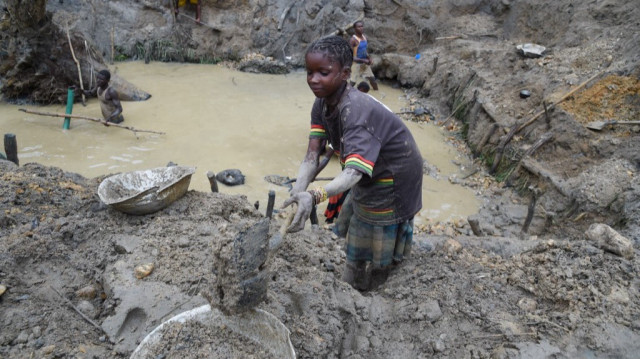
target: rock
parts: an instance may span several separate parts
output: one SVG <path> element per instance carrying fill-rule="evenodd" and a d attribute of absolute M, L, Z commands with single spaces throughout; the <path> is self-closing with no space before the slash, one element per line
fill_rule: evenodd
<path fill-rule="evenodd" d="M 535 311 L 537 307 L 537 302 L 533 299 L 526 297 L 524 297 L 519 300 L 517 304 L 519 308 L 528 313 L 531 313 Z"/>
<path fill-rule="evenodd" d="M 154 264 L 152 263 L 147 263 L 137 266 L 134 271 L 136 278 L 141 279 L 146 277 L 151 274 L 154 268 Z"/>
<path fill-rule="evenodd" d="M 6 291 L 7 287 L 4 285 L 0 285 L 0 296 L 2 296 Z"/>
<path fill-rule="evenodd" d="M 543 46 L 531 43 L 524 43 L 526 44 L 521 44 L 516 46 L 516 48 L 521 55 L 528 58 L 536 58 L 541 57 L 544 52 L 547 49 Z"/>
<path fill-rule="evenodd" d="M 21 331 L 18 336 L 14 339 L 14 344 L 22 344 L 27 343 L 29 335 L 26 331 Z"/>
<path fill-rule="evenodd" d="M 443 315 L 439 303 L 435 300 L 428 300 L 419 304 L 417 309 L 416 318 L 428 320 L 429 322 L 433 323 L 439 320 Z"/>
<path fill-rule="evenodd" d="M 632 242 L 607 225 L 597 223 L 591 225 L 585 234 L 589 240 L 596 242 L 597 246 L 605 251 L 610 252 L 628 259 L 632 259 L 635 254 Z"/>
<path fill-rule="evenodd" d="M 97 316 L 96 308 L 88 301 L 84 300 L 83 300 L 78 303 L 77 307 L 79 311 L 86 315 L 87 317 L 94 318 Z"/>
<path fill-rule="evenodd" d="M 88 285 L 76 291 L 75 293 L 77 297 L 89 299 L 93 299 L 97 296 L 97 291 L 95 287 L 91 285 Z"/>
<path fill-rule="evenodd" d="M 443 250 L 445 251 L 449 254 L 453 254 L 458 253 L 462 250 L 462 246 L 458 241 L 451 239 L 447 239 L 443 244 Z"/>

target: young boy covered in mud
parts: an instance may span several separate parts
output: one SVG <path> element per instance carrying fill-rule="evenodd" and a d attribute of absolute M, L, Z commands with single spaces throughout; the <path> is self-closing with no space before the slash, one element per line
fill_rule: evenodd
<path fill-rule="evenodd" d="M 96 88 L 89 90 L 83 90 L 83 93 L 88 96 L 97 96 L 100 102 L 101 110 L 104 119 L 109 123 L 120 123 L 124 121 L 122 113 L 123 110 L 119 98 L 118 94 L 109 84 L 111 73 L 107 70 L 100 70 L 96 77 Z"/>
<path fill-rule="evenodd" d="M 298 203 L 297 212 L 288 231 L 293 232 L 302 230 L 313 206 L 337 194 L 350 190 L 333 229 L 341 236 L 346 238 L 346 251 L 347 259 L 342 278 L 358 290 L 368 290 L 385 281 L 390 268 L 410 253 L 413 231 L 413 217 L 421 209 L 422 169 L 423 160 L 414 139 L 406 126 L 392 111 L 372 97 L 353 88 L 349 83 L 353 54 L 349 43 L 341 37 L 332 36 L 319 39 L 312 43 L 306 52 L 305 59 L 308 85 L 316 97 L 311 113 L 311 128 L 307 152 L 300 166 L 291 197 L 284 202 L 283 207 Z M 339 156 L 343 171 L 325 186 L 306 190 L 318 167 L 318 158 L 325 140 L 329 142 Z"/>
<path fill-rule="evenodd" d="M 345 199 L 348 193 L 348 190 L 333 196 L 329 197 L 326 209 L 324 213 L 327 223 L 332 223 L 338 216 L 340 212 Z M 370 89 L 369 83 L 362 81 L 357 86 L 358 90 L 364 93 L 368 93 Z"/>

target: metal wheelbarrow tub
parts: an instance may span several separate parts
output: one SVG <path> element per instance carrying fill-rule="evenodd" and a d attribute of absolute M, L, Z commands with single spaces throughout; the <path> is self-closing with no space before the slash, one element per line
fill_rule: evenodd
<path fill-rule="evenodd" d="M 191 177 L 195 171 L 195 167 L 174 166 L 170 167 L 162 167 L 146 170 L 122 173 L 111 176 L 103 180 L 98 187 L 98 194 L 102 202 L 119 211 L 134 215 L 143 215 L 156 212 L 165 208 L 184 195 L 187 191 L 190 183 Z"/>

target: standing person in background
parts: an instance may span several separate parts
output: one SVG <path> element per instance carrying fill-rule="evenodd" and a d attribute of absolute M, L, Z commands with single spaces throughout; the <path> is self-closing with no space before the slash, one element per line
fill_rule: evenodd
<path fill-rule="evenodd" d="M 83 90 L 83 93 L 88 96 L 97 96 L 100 102 L 101 110 L 103 117 L 107 123 L 120 123 L 124 121 L 122 113 L 123 110 L 119 98 L 118 94 L 109 84 L 111 73 L 107 70 L 100 70 L 96 77 L 96 88 L 89 90 Z"/>
<path fill-rule="evenodd" d="M 378 90 L 378 86 L 374 75 L 371 69 L 373 63 L 367 51 L 368 43 L 366 36 L 364 34 L 364 25 L 362 21 L 356 21 L 353 26 L 355 33 L 349 41 L 349 43 L 353 50 L 353 64 L 351 70 L 351 84 L 353 85 L 359 82 L 363 78 L 369 81 L 373 90 Z"/>
<path fill-rule="evenodd" d="M 201 6 L 199 2 L 199 0 L 189 0 L 190 3 L 196 5 L 196 16 L 195 20 L 199 25 L 201 21 Z M 176 0 L 175 5 L 175 13 L 178 14 L 179 12 L 179 7 L 182 7 L 186 5 L 186 0 Z"/>
<path fill-rule="evenodd" d="M 299 168 L 296 184 L 291 192 L 291 197 L 283 203 L 283 208 L 297 202 L 298 207 L 288 232 L 294 232 L 302 230 L 314 206 L 332 196 L 350 190 L 341 210 L 334 229 L 341 237 L 346 238 L 346 262 L 342 279 L 358 290 L 369 290 L 384 282 L 394 264 L 401 262 L 410 253 L 413 236 L 413 218 L 422 206 L 422 166 L 423 160 L 412 134 L 400 118 L 374 98 L 353 88 L 349 83 L 353 58 L 350 44 L 340 36 L 328 36 L 314 41 L 306 51 L 305 60 L 308 85 L 316 97 L 311 113 L 311 127 L 307 152 Z M 320 155 L 326 140 L 340 157 L 343 171 L 325 186 L 306 191 L 317 171 Z"/>

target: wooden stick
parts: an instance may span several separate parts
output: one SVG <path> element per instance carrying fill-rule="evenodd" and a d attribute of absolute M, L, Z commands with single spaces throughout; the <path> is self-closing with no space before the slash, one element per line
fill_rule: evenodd
<path fill-rule="evenodd" d="M 439 37 L 435 38 L 435 40 L 452 40 L 457 39 L 465 37 L 461 35 L 457 35 L 453 36 Z"/>
<path fill-rule="evenodd" d="M 275 202 L 275 197 L 276 195 L 274 190 L 270 190 L 268 193 L 268 202 L 266 211 L 266 215 L 270 220 L 272 217 L 273 213 L 273 209 Z"/>
<path fill-rule="evenodd" d="M 114 61 L 114 53 L 115 49 L 114 40 L 114 26 L 112 26 L 110 37 L 111 43 L 111 55 L 110 64 L 113 65 Z"/>
<path fill-rule="evenodd" d="M 214 27 L 203 22 L 199 22 L 194 18 L 189 16 L 182 13 L 178 13 L 178 16 L 181 16 L 191 20 L 194 22 L 196 22 L 198 24 L 206 27 L 219 32 L 222 30 L 219 28 Z"/>
<path fill-rule="evenodd" d="M 129 130 L 133 132 L 137 136 L 137 132 L 143 132 L 161 134 L 167 134 L 164 132 L 149 130 L 142 130 L 131 127 L 105 121 L 106 120 L 102 119 L 78 115 L 64 114 L 53 113 L 34 111 L 21 108 L 18 110 L 26 113 L 40 115 L 44 116 L 59 117 L 67 117 L 87 120 L 101 123 L 107 126 L 112 126 Z"/>
<path fill-rule="evenodd" d="M 585 86 L 591 81 L 605 72 L 605 70 L 602 70 L 588 79 L 572 90 L 567 93 L 558 100 L 549 106 L 545 106 L 545 109 L 537 113 L 530 119 L 526 122 L 520 125 L 514 125 L 509 133 L 499 145 L 496 151 L 493 164 L 489 174 L 494 174 L 501 159 L 503 154 L 504 149 L 506 146 L 515 135 L 517 133 L 534 122 L 538 118 L 542 115 L 549 112 L 547 111 L 552 108 L 566 99 Z"/>
<path fill-rule="evenodd" d="M 288 6 L 287 6 L 281 15 L 279 24 L 278 25 L 277 30 L 280 31 L 281 31 L 284 21 L 285 20 L 287 15 L 291 9 L 295 2 L 293 2 Z"/>
<path fill-rule="evenodd" d="M 499 127 L 497 123 L 493 122 L 495 123 L 492 123 L 490 128 L 485 134 L 482 139 L 478 142 L 477 149 L 478 152 L 482 152 L 483 147 L 485 146 L 491 137 Z"/>
<path fill-rule="evenodd" d="M 82 93 L 82 102 L 83 106 L 86 106 L 86 101 L 84 93 L 84 89 L 82 76 L 80 64 L 77 58 L 76 57 L 72 44 L 69 31 L 68 25 L 67 24 L 66 33 L 69 44 L 72 56 L 73 59 L 77 67 L 79 79 L 79 82 Z"/>
<path fill-rule="evenodd" d="M 509 183 L 514 179 L 522 164 L 522 160 L 526 158 L 531 156 L 535 151 L 547 142 L 553 139 L 553 134 L 550 132 L 546 132 L 526 151 L 514 169 L 504 182 Z"/>
<path fill-rule="evenodd" d="M 531 119 L 519 126 L 517 132 L 518 132 L 532 123 L 547 111 L 553 108 L 581 89 L 594 79 L 604 73 L 605 73 L 606 69 L 595 74 L 572 90 L 567 93 L 558 100 L 552 104 L 544 110 L 540 111 L 534 115 Z"/>
<path fill-rule="evenodd" d="M 4 147 L 6 156 L 8 161 L 14 162 L 17 166 L 19 164 L 16 135 L 11 133 L 6 133 L 4 136 Z"/>
<path fill-rule="evenodd" d="M 550 116 L 548 112 L 548 108 L 546 102 L 547 101 L 543 101 L 543 105 L 545 116 L 547 128 L 547 130 L 549 130 L 551 126 L 551 120 Z"/>
<path fill-rule="evenodd" d="M 211 171 L 208 171 L 207 174 L 206 174 L 210 184 L 211 191 L 215 193 L 219 192 L 217 181 L 215 174 Z"/>
<path fill-rule="evenodd" d="M 505 148 L 507 144 L 515 135 L 518 129 L 517 123 L 516 125 L 513 125 L 507 136 L 503 138 L 496 149 L 496 151 L 491 169 L 490 169 L 489 173 L 493 175 L 497 169 L 502 158 Z"/>
<path fill-rule="evenodd" d="M 565 183 L 565 181 L 558 177 L 553 173 L 543 167 L 541 163 L 531 158 L 523 158 L 521 161 L 521 165 L 528 171 L 541 178 L 545 179 L 549 183 L 564 196 L 571 199 L 573 196 L 570 186 Z"/>
<path fill-rule="evenodd" d="M 528 208 L 527 215 L 523 224 L 521 231 L 522 234 L 526 234 L 528 231 L 535 212 L 535 208 L 539 193 L 538 194 L 539 190 L 535 188 L 532 188 L 531 195 L 530 204 L 529 202 Z"/>
<path fill-rule="evenodd" d="M 83 313 L 75 306 L 55 288 L 51 286 L 48 286 L 59 296 L 64 300 L 66 304 L 72 308 L 75 311 L 82 316 L 82 318 L 99 330 L 104 333 L 107 334 L 98 324 L 89 318 Z"/>

